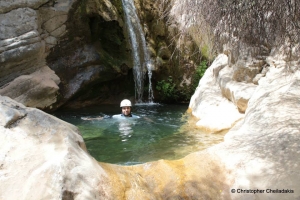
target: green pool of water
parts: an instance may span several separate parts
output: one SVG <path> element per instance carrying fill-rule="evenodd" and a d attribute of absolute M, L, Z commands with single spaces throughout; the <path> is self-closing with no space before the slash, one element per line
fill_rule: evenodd
<path fill-rule="evenodd" d="M 189 128 L 186 124 L 187 117 L 186 113 L 188 106 L 187 104 L 171 105 L 152 104 L 148 105 L 134 105 L 132 113 L 141 117 L 138 119 L 115 119 L 111 118 L 112 115 L 121 113 L 118 105 L 104 105 L 76 110 L 60 111 L 53 114 L 61 119 L 77 126 L 81 132 L 89 152 L 94 158 L 101 162 L 111 163 L 125 165 L 132 165 L 162 159 L 179 159 L 192 152 L 204 149 L 213 144 L 223 141 L 223 135 L 219 134 L 209 134 L 201 133 L 193 127 Z"/>

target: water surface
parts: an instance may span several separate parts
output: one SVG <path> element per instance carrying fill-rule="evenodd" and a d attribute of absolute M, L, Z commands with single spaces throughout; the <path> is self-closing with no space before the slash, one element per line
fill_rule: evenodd
<path fill-rule="evenodd" d="M 88 150 L 91 155 L 100 162 L 104 162 L 125 165 L 137 164 L 162 159 L 179 159 L 193 152 L 204 149 L 223 140 L 223 134 L 211 134 L 203 133 L 190 123 L 186 123 L 190 116 L 186 112 L 189 104 L 168 105 L 156 104 L 150 105 L 134 105 L 132 113 L 141 117 L 138 119 L 114 119 L 110 117 L 115 114 L 119 114 L 121 110 L 118 105 L 104 105 L 69 111 L 68 110 L 56 112 L 54 115 L 66 121 L 75 125 L 80 129 Z"/>

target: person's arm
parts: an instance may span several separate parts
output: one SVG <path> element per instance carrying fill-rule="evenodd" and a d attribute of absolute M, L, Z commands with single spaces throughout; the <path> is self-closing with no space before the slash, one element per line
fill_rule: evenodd
<path fill-rule="evenodd" d="M 86 120 L 101 120 L 104 118 L 102 117 L 93 117 L 95 118 L 87 117 L 81 117 L 81 119 Z"/>

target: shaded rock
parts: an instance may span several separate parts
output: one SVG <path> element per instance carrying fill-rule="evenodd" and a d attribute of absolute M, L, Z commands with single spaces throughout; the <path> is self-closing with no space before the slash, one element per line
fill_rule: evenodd
<path fill-rule="evenodd" d="M 254 61 L 250 61 L 238 60 L 236 64 L 233 65 L 233 80 L 240 82 L 252 83 L 252 81 L 256 75 L 260 73 L 262 69 L 262 67 L 265 63 L 265 61 L 261 60 Z"/>
<path fill-rule="evenodd" d="M 60 100 L 52 107 L 67 106 L 71 104 L 82 105 L 103 103 L 103 101 L 111 101 L 113 98 L 115 102 L 119 102 L 121 97 L 115 96 L 115 93 L 119 94 L 123 92 L 128 93 L 134 92 L 134 87 L 131 88 L 127 87 L 117 91 L 106 91 L 106 98 L 97 98 L 97 94 L 102 94 L 102 90 L 106 87 L 106 82 L 110 80 L 109 84 L 116 86 L 120 85 L 118 79 L 123 76 L 127 76 L 130 70 L 132 74 L 132 67 L 131 52 L 123 23 L 122 6 L 121 2 L 111 1 L 87 1 L 83 2 L 77 2 L 74 6 L 72 11 L 70 11 L 72 18 L 68 20 L 66 24 L 67 28 L 67 33 L 62 41 L 58 41 L 52 49 L 47 59 L 49 66 L 61 78 L 60 91 Z M 48 42 L 54 44 L 53 38 L 49 38 Z M 134 78 L 129 76 L 129 80 Z M 53 36 L 53 32 L 50 34 Z"/>
<path fill-rule="evenodd" d="M 7 95 L 28 106 L 37 107 L 43 109 L 48 107 L 57 101 L 57 97 L 59 78 L 50 69 L 46 67 L 46 58 L 49 52 L 50 48 L 57 44 L 60 39 L 66 32 L 66 23 L 68 13 L 74 1 L 65 1 L 53 2 L 42 0 L 8 1 L 0 1 L 0 28 L 1 32 L 0 41 L 0 86 L 2 95 Z"/>
<path fill-rule="evenodd" d="M 19 102 L 26 106 L 39 108 L 44 109 L 50 106 L 56 102 L 58 89 L 59 89 L 58 85 L 60 81 L 59 77 L 48 67 L 46 66 L 29 75 L 24 75 L 20 76 L 1 88 L 0 91 L 0 95 L 7 96 L 14 99 Z"/>
<path fill-rule="evenodd" d="M 87 12 L 90 13 L 98 14 L 100 16 L 106 21 L 119 20 L 121 20 L 120 17 L 118 10 L 118 8 L 119 10 L 121 5 L 116 4 L 112 4 L 115 2 L 113 1 L 106 0 L 100 1 L 89 0 L 87 3 Z M 121 2 L 118 3 L 121 4 Z"/>
<path fill-rule="evenodd" d="M 4 0 L 0 2 L 0 13 L 5 13 L 10 11 L 14 9 L 21 8 L 23 7 L 24 8 L 26 7 L 36 9 L 47 2 L 49 1 L 47 0 L 32 0 L 14 1 Z"/>
<path fill-rule="evenodd" d="M 43 63 L 44 51 L 45 45 L 41 39 L 38 31 L 37 18 L 38 17 L 36 11 L 29 8 L 20 8 L 4 14 L 0 14 L 0 27 L 1 31 L 0 46 L 0 61 L 1 65 L 0 80 L 0 85 L 5 84 L 19 76 L 25 74 L 31 73 L 40 67 L 40 64 Z"/>

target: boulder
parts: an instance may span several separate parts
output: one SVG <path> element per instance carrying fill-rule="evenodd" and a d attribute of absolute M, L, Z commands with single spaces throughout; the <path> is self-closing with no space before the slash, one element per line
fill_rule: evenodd
<path fill-rule="evenodd" d="M 48 67 L 46 66 L 41 68 L 37 71 L 29 75 L 22 75 L 12 81 L 0 89 L 0 95 L 7 96 L 14 99 L 19 102 L 26 106 L 44 109 L 50 106 L 56 102 L 59 88 L 58 85 L 60 81 L 59 77 Z"/>
<path fill-rule="evenodd" d="M 206 72 L 190 102 L 190 108 L 193 114 L 201 120 L 198 123 L 209 121 L 201 128 L 209 128 L 213 125 L 223 127 L 222 121 L 226 121 L 228 116 L 217 117 L 217 114 L 223 114 L 221 108 L 210 107 L 217 98 L 213 95 L 210 101 L 206 99 L 212 93 L 218 95 L 219 99 L 225 98 L 229 100 L 238 107 L 239 111 L 245 113 L 239 121 L 235 121 L 235 124 L 225 136 L 224 142 L 207 149 L 206 153 L 212 157 L 219 158 L 220 163 L 224 164 L 224 168 L 229 172 L 226 176 L 229 184 L 229 188 L 234 189 L 229 192 L 230 199 L 296 199 L 300 197 L 297 187 L 300 183 L 300 176 L 296 173 L 299 169 L 300 157 L 299 123 L 300 123 L 299 101 L 300 73 L 297 69 L 299 65 L 299 58 L 295 56 L 287 57 L 283 46 L 282 48 L 273 49 L 269 56 L 266 57 L 263 68 L 257 75 L 256 85 L 246 81 L 238 82 L 234 80 L 235 68 L 228 66 L 226 55 L 219 55 L 214 62 Z M 233 105 L 227 104 L 227 111 Z M 293 50 L 300 48 L 297 45 Z M 215 113 L 216 117 L 210 117 Z"/>
<path fill-rule="evenodd" d="M 0 96 L 0 122 L 0 178 L 1 182 L 0 189 L 0 199 L 29 199 L 33 200 L 38 199 L 110 199 L 109 190 L 103 187 L 107 182 L 107 174 L 93 158 L 88 154 L 82 137 L 76 127 L 34 108 L 27 108 L 23 105 L 14 101 L 7 97 Z"/>
<path fill-rule="evenodd" d="M 286 70 L 286 67 L 275 68 L 271 67 L 270 71 L 261 80 L 257 88 L 248 103 L 248 108 L 243 119 L 225 135 L 224 142 L 209 149 L 208 153 L 216 154 L 220 158 L 220 162 L 224 163 L 226 169 L 230 170 L 233 178 L 230 188 L 236 189 L 236 193 L 231 193 L 231 199 L 296 199 L 300 197 L 300 192 L 297 187 L 300 183 L 300 175 L 296 172 L 300 170 L 300 141 L 299 137 L 300 113 L 299 94 L 300 84 L 299 85 L 300 75 L 299 71 L 292 73 Z M 251 194 L 247 191 L 237 191 L 237 189 L 254 190 L 264 190 L 263 193 Z"/>
<path fill-rule="evenodd" d="M 215 60 L 212 64 L 206 71 L 204 75 L 200 81 L 198 86 L 195 92 L 190 101 L 189 108 L 192 112 L 193 115 L 199 119 L 196 125 L 200 128 L 205 130 L 209 132 L 217 132 L 231 128 L 237 121 L 243 118 L 243 114 L 239 112 L 237 106 L 222 95 L 222 91 L 217 81 L 220 71 L 228 65 L 228 57 L 224 54 L 220 54 Z"/>

